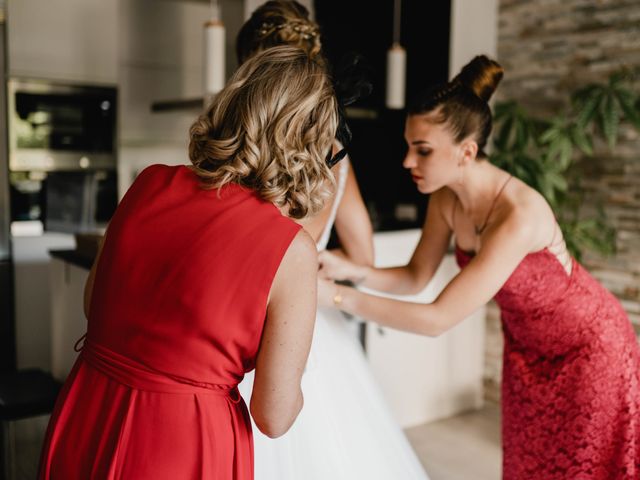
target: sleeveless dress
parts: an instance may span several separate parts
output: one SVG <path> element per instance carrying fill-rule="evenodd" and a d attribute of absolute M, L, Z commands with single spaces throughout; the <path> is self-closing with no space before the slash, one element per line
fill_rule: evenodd
<path fill-rule="evenodd" d="M 41 458 L 39 479 L 80 479 L 183 479 L 252 480 L 253 474 L 251 426 L 248 411 L 236 387 L 246 372 L 253 369 L 265 318 L 267 299 L 271 284 L 283 256 L 300 227 L 251 191 L 232 183 L 219 190 L 202 190 L 194 173 L 185 166 L 154 165 L 145 169 L 127 192 L 110 223 L 96 275 L 85 343 L 60 395 L 50 421 Z"/>
<path fill-rule="evenodd" d="M 503 479 L 508 480 L 536 479 L 553 480 L 627 480 L 640 478 L 640 351 L 631 323 L 617 299 L 594 279 L 582 266 L 572 259 L 571 274 L 567 273 L 553 253 L 546 249 L 526 256 L 494 298 L 500 307 L 504 339 L 502 407 Z M 472 260 L 472 254 L 456 248 L 457 263 L 463 268 Z"/>
<path fill-rule="evenodd" d="M 304 407 L 290 430 L 280 438 L 270 440 L 254 428 L 255 455 L 255 479 L 261 480 L 424 480 L 428 478 L 408 441 L 392 415 L 373 376 L 363 351 L 350 324 L 338 309 L 322 308 L 318 310 L 310 354 L 302 381 Z M 348 169 L 347 158 L 342 163 L 333 210 L 317 245 L 318 251 L 326 248 L 330 233 L 345 186 Z M 240 391 L 248 402 L 250 398 L 253 378 L 250 373 L 240 385 Z"/>

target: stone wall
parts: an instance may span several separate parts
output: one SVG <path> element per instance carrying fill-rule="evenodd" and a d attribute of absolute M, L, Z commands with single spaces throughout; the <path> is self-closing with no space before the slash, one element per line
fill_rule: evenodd
<path fill-rule="evenodd" d="M 498 61 L 505 67 L 505 77 L 498 91 L 498 100 L 515 99 L 537 114 L 556 112 L 566 107 L 568 92 L 589 82 L 606 80 L 610 73 L 624 67 L 640 67 L 640 2 L 635 0 L 499 0 Z M 640 135 L 628 125 L 620 128 L 622 139 L 614 151 L 608 151 L 604 145 L 596 145 L 595 157 L 580 159 L 578 165 L 582 185 L 587 191 L 585 213 L 593 212 L 597 203 L 603 203 L 607 217 L 617 230 L 616 240 L 617 254 L 608 258 L 586 253 L 583 263 L 601 282 L 619 298 L 635 325 L 640 327 Z M 490 306 L 487 317 L 487 335 L 485 375 L 486 397 L 493 400 L 499 398 L 502 343 L 498 312 L 496 306 Z"/>

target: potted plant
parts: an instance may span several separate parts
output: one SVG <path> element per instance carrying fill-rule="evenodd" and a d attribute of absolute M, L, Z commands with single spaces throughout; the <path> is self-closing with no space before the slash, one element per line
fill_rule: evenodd
<path fill-rule="evenodd" d="M 615 252 L 615 231 L 607 221 L 601 206 L 598 215 L 592 218 L 586 218 L 581 214 L 584 192 L 580 185 L 580 178 L 571 168 L 580 157 L 594 157 L 594 145 L 601 144 L 612 150 L 618 141 L 620 122 L 627 122 L 640 131 L 640 96 L 634 87 L 638 71 L 624 70 L 611 75 L 606 83 L 593 83 L 570 93 L 569 109 L 549 118 L 535 117 L 516 101 L 499 102 L 495 107 L 495 121 L 496 125 L 490 160 L 539 191 L 547 200 L 556 214 L 569 249 L 579 261 L 584 250 L 589 249 L 605 255 Z"/>

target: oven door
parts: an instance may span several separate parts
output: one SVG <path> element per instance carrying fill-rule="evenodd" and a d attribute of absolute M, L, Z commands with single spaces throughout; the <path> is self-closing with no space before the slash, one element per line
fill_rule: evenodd
<path fill-rule="evenodd" d="M 47 174 L 46 185 L 46 196 L 44 220 L 44 230 L 49 231 L 68 233 L 81 233 L 92 232 L 105 229 L 117 206 L 117 174 L 115 170 L 99 171 L 52 172 Z"/>
<path fill-rule="evenodd" d="M 9 162 L 11 171 L 42 171 L 116 168 L 116 108 L 117 96 L 115 88 L 105 87 L 68 85 L 12 79 L 9 83 Z"/>

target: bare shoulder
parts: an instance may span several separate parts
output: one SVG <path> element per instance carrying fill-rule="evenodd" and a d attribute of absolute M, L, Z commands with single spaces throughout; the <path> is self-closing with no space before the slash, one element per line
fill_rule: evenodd
<path fill-rule="evenodd" d="M 300 229 L 292 241 L 287 251 L 287 255 L 291 254 L 293 256 L 305 258 L 313 258 L 317 257 L 317 253 L 315 241 L 313 239 L 310 234 L 303 229 Z"/>
<path fill-rule="evenodd" d="M 300 229 L 290 244 L 281 261 L 275 275 L 268 299 L 268 304 L 271 305 L 273 300 L 281 299 L 286 297 L 289 290 L 294 283 L 299 284 L 305 284 L 308 279 L 314 279 L 318 270 L 318 260 L 316 246 L 312 238 L 304 229 Z"/>
<path fill-rule="evenodd" d="M 291 242 L 281 262 L 281 267 L 278 272 L 280 275 L 280 270 L 290 271 L 292 273 L 300 272 L 303 269 L 310 268 L 306 266 L 317 269 L 317 251 L 315 242 L 311 236 L 304 229 L 300 229 Z"/>
<path fill-rule="evenodd" d="M 555 217 L 548 203 L 540 193 L 517 178 L 513 178 L 511 191 L 499 212 L 499 223 L 503 232 L 528 244 L 532 252 L 544 248 L 555 227 Z"/>

